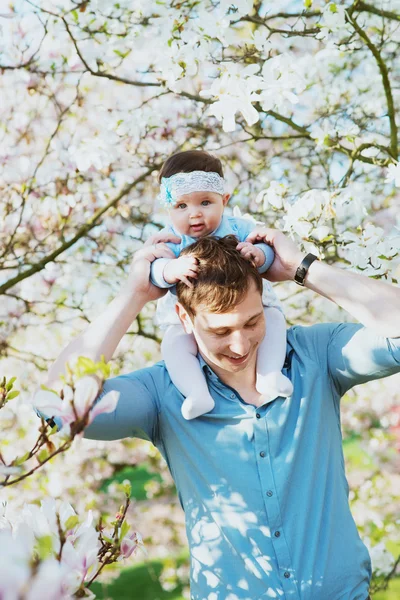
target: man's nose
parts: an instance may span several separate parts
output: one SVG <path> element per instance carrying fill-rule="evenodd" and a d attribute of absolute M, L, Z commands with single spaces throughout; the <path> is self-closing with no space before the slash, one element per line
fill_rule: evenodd
<path fill-rule="evenodd" d="M 236 331 L 238 332 L 233 332 L 229 341 L 229 347 L 231 351 L 239 356 L 244 356 L 249 352 L 250 348 L 250 342 L 245 332 L 243 331 Z"/>

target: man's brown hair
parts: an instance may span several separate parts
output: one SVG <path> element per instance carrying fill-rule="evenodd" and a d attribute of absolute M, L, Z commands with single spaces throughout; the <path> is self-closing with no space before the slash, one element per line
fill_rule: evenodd
<path fill-rule="evenodd" d="M 257 289 L 262 295 L 262 279 L 255 266 L 242 256 L 236 248 L 238 241 L 234 235 L 228 235 L 222 238 L 204 237 L 182 250 L 181 255 L 191 254 L 197 259 L 199 266 L 198 277 L 192 280 L 194 288 L 190 288 L 182 282 L 176 284 L 177 298 L 189 315 L 193 317 L 198 306 L 203 304 L 210 312 L 219 313 L 227 312 L 244 300 L 252 280 L 256 285 Z"/>
<path fill-rule="evenodd" d="M 223 178 L 223 170 L 221 160 L 205 151 L 191 150 L 177 153 L 169 157 L 163 164 L 158 176 L 159 183 L 163 177 L 167 178 L 177 173 L 187 173 L 195 171 L 216 172 Z"/>

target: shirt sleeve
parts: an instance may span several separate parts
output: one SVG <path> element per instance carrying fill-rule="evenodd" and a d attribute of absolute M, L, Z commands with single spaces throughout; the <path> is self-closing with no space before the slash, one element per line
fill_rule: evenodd
<path fill-rule="evenodd" d="M 103 440 L 113 440 L 131 437 L 135 437 L 150 441 L 155 444 L 159 437 L 159 416 L 158 395 L 154 381 L 149 368 L 113 378 L 105 381 L 102 390 L 97 399 L 98 402 L 107 392 L 114 390 L 120 393 L 119 399 L 115 410 L 111 413 L 104 413 L 97 416 L 94 420 L 85 430 L 84 438 Z"/>
<path fill-rule="evenodd" d="M 328 365 L 329 373 L 337 389 L 341 396 L 353 386 L 372 380 L 386 377 L 400 372 L 400 338 L 388 338 L 379 335 L 374 331 L 359 324 L 342 324 L 332 327 L 328 344 Z"/>
<path fill-rule="evenodd" d="M 254 245 L 261 249 L 264 254 L 265 260 L 263 264 L 257 269 L 260 274 L 262 274 L 266 272 L 274 261 L 275 255 L 274 251 L 268 244 L 262 243 L 257 243 Z"/>
<path fill-rule="evenodd" d="M 170 288 L 176 284 L 171 284 L 167 282 L 164 278 L 163 273 L 165 267 L 171 259 L 167 258 L 160 258 L 155 260 L 151 263 L 150 272 L 150 280 L 152 284 L 160 288 Z"/>
<path fill-rule="evenodd" d="M 158 287 L 163 288 L 169 288 L 175 285 L 170 283 L 166 282 L 163 276 L 164 266 L 172 259 L 166 258 L 160 258 L 155 260 L 151 263 L 150 270 L 150 280 L 152 284 Z M 166 244 L 173 252 L 176 258 L 180 255 L 181 249 L 181 244 L 175 244 L 170 242 L 166 242 Z M 167 227 L 160 231 L 160 233 L 170 233 L 171 229 Z"/>
<path fill-rule="evenodd" d="M 360 324 L 348 323 L 326 323 L 306 327 L 296 326 L 290 329 L 290 336 L 298 353 L 305 352 L 312 360 L 320 365 L 322 373 L 326 371 L 340 398 L 352 387 L 372 380 L 386 377 L 400 372 L 400 338 L 387 338 Z"/>

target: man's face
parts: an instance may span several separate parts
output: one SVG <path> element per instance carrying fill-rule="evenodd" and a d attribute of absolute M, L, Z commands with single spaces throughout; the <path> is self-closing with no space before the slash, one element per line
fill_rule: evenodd
<path fill-rule="evenodd" d="M 261 296 L 253 280 L 243 301 L 227 313 L 216 313 L 208 312 L 206 306 L 198 306 L 192 321 L 182 306 L 178 304 L 178 313 L 187 333 L 193 333 L 200 352 L 209 366 L 217 372 L 221 370 L 228 374 L 255 368 L 257 349 L 265 334 L 265 320 Z"/>

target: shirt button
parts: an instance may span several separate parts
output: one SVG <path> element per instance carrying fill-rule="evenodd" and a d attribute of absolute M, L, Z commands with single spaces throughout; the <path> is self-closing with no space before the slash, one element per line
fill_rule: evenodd
<path fill-rule="evenodd" d="M 234 399 L 235 398 L 235 394 L 232 393 L 230 397 L 232 398 L 230 399 Z"/>
<path fill-rule="evenodd" d="M 260 454 L 261 457 L 265 457 L 265 452 L 263 451 L 261 451 Z"/>
<path fill-rule="evenodd" d="M 278 531 L 276 531 L 274 535 L 275 535 L 276 538 L 279 538 L 280 536 L 280 532 Z"/>
<path fill-rule="evenodd" d="M 286 571 L 284 574 L 285 579 L 286 578 L 290 578 L 290 573 Z"/>
<path fill-rule="evenodd" d="M 273 496 L 273 492 L 270 490 L 268 490 L 266 494 L 267 494 L 268 497 L 272 497 Z"/>
<path fill-rule="evenodd" d="M 256 413 L 256 418 L 258 419 L 262 418 L 261 417 L 260 413 Z"/>

